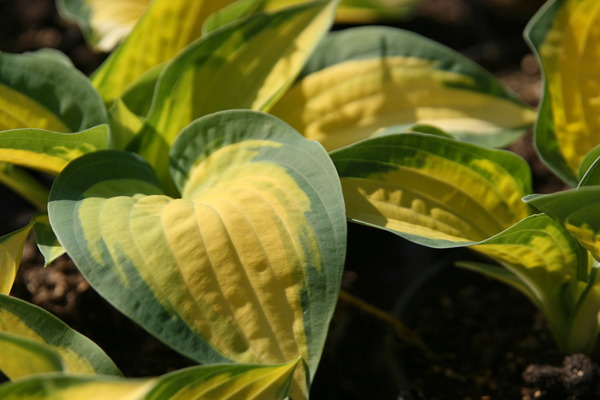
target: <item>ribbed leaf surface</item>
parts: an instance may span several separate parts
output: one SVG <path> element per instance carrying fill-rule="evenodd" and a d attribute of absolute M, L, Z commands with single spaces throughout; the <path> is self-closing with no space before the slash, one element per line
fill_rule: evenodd
<path fill-rule="evenodd" d="M 320 45 L 311 58 L 300 79 L 271 110 L 273 114 L 285 120 L 308 138 L 318 140 L 329 150 L 336 149 L 376 134 L 383 129 L 419 123 L 437 126 L 465 140 L 492 146 L 505 145 L 523 133 L 534 121 L 535 113 L 505 90 L 493 76 L 455 52 L 416 34 L 392 28 L 376 27 L 362 27 L 331 33 Z"/>
<path fill-rule="evenodd" d="M 325 338 L 328 322 L 336 302 L 345 251 L 346 224 L 339 181 L 327 153 L 316 143 L 307 141 L 282 122 L 265 114 L 248 111 L 228 111 L 198 119 L 180 134 L 171 151 L 173 177 L 182 194 L 182 199 L 164 195 L 150 166 L 131 153 L 106 151 L 87 155 L 71 163 L 57 179 L 52 191 L 49 207 L 50 221 L 61 242 L 92 285 L 111 302 L 151 332 L 184 354 L 201 362 L 233 360 L 238 362 L 281 363 L 302 357 L 308 365 L 308 372 L 299 368 L 295 381 L 296 391 L 304 391 L 305 373 L 314 374 Z"/>

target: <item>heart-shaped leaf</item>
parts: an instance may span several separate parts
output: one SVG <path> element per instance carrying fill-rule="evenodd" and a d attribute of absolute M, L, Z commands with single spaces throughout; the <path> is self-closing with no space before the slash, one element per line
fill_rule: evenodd
<path fill-rule="evenodd" d="M 330 318 L 336 303 L 345 252 L 346 223 L 339 180 L 329 157 L 319 144 L 308 141 L 283 122 L 265 114 L 249 111 L 226 111 L 201 118 L 181 132 L 171 151 L 173 178 L 182 194 L 180 199 L 164 195 L 150 166 L 133 153 L 110 151 L 96 152 L 75 160 L 58 176 L 52 189 L 49 206 L 50 221 L 60 241 L 91 284 L 114 305 L 171 346 L 199 362 L 229 361 L 273 364 L 285 362 L 301 357 L 309 369 L 299 368 L 295 378 L 294 393 L 306 392 L 306 373 L 310 379 L 316 370 Z"/>

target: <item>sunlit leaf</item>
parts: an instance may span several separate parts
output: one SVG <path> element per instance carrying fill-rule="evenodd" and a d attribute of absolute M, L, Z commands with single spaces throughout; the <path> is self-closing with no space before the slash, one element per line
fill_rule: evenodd
<path fill-rule="evenodd" d="M 590 251 L 596 260 L 600 260 L 600 186 L 586 186 L 579 188 L 551 194 L 531 196 L 526 198 L 529 203 L 543 212 L 556 218 L 562 222 L 565 226 L 579 241 L 586 249 Z"/>
<path fill-rule="evenodd" d="M 93 343 L 44 310 L 38 307 L 18 299 L 0 294 L 0 332 L 5 340 L 12 337 L 12 354 L 21 354 L 24 358 L 6 358 L 0 365 L 4 373 L 8 376 L 22 376 L 44 371 L 40 370 L 40 364 L 47 368 L 52 365 L 56 365 L 56 359 L 60 360 L 61 372 L 90 375 L 97 374 L 103 374 L 120 375 L 119 371 L 105 353 Z M 45 349 L 36 355 L 35 349 L 41 346 Z M 31 357 L 38 358 L 37 362 L 29 361 Z"/>
<path fill-rule="evenodd" d="M 600 122 L 597 117 L 600 110 L 600 104 L 597 100 L 600 86 L 597 78 L 600 67 L 600 59 L 596 56 L 600 47 L 600 3 L 593 0 L 552 0 L 547 3 L 526 28 L 526 35 L 541 61 L 544 74 L 544 91 L 536 127 L 536 143 L 543 160 L 563 179 L 572 185 L 577 185 L 579 166 L 586 154 L 600 143 Z"/>
<path fill-rule="evenodd" d="M 379 137 L 363 141 L 331 153 L 342 182 L 348 220 L 389 230 L 411 240 L 433 247 L 450 247 L 470 244 L 490 238 L 529 215 L 528 207 L 520 199 L 531 192 L 531 180 L 528 166 L 522 159 L 508 152 L 480 147 L 437 135 L 407 133 Z"/>
<path fill-rule="evenodd" d="M 341 178 L 348 217 L 351 221 L 387 230 L 420 244 L 443 248 L 467 246 L 499 264 L 502 268 L 479 263 L 467 263 L 462 265 L 507 283 L 524 293 L 542 310 L 562 350 L 570 352 L 589 351 L 595 340 L 594 323 L 584 336 L 572 326 L 574 316 L 581 316 L 580 309 L 595 281 L 587 253 L 563 226 L 545 214 L 531 215 L 529 206 L 521 199 L 531 192 L 530 174 L 527 164 L 514 154 L 500 150 L 492 150 L 437 135 L 406 133 L 369 139 L 330 153 Z"/>
<path fill-rule="evenodd" d="M 32 227 L 31 225 L 28 225 L 16 231 L 0 237 L 0 294 L 8 294 L 12 288 L 21 259 L 25 242 Z"/>
<path fill-rule="evenodd" d="M 577 242 L 573 236 L 558 223 L 547 215 L 539 214 L 527 218 L 510 228 L 472 248 L 501 264 L 503 268 L 471 263 L 460 265 L 493 277 L 511 285 L 526 295 L 544 314 L 561 350 L 567 353 L 588 352 L 594 345 L 597 333 L 592 329 L 591 333 L 582 327 L 589 324 L 597 328 L 596 321 L 579 321 L 577 327 L 574 320 L 581 312 L 581 304 L 587 300 L 588 288 L 593 287 L 595 283 L 595 272 L 591 271 L 587 253 Z"/>
<path fill-rule="evenodd" d="M 352 23 L 356 24 L 375 23 L 387 20 L 392 21 L 404 20 L 412 16 L 414 10 L 419 0 L 342 0 L 336 16 L 336 22 L 341 23 Z"/>
<path fill-rule="evenodd" d="M 318 143 L 307 141 L 283 122 L 265 114 L 248 111 L 228 111 L 207 116 L 194 122 L 180 134 L 171 151 L 173 178 L 183 196 L 179 199 L 165 196 L 150 165 L 132 153 L 108 151 L 93 153 L 73 161 L 58 177 L 52 189 L 49 207 L 50 221 L 60 241 L 91 284 L 114 305 L 178 351 L 200 362 L 232 361 L 256 363 L 280 363 L 302 358 L 309 369 L 299 368 L 295 376 L 294 393 L 305 392 L 306 376 L 314 375 L 325 338 L 329 319 L 336 303 L 345 250 L 346 225 L 339 180 L 327 154 Z"/>
<path fill-rule="evenodd" d="M 22 166 L 56 175 L 63 169 L 68 162 L 86 153 L 108 148 L 110 144 L 110 134 L 108 125 L 102 125 L 80 132 L 69 134 L 36 129 L 14 129 L 0 132 L 0 161 Z"/>
<path fill-rule="evenodd" d="M 107 52 L 113 49 L 131 30 L 135 24 L 142 15 L 150 2 L 150 0 L 57 0 L 57 6 L 62 15 L 77 22 L 80 26 L 86 35 L 88 42 L 99 50 Z"/>
<path fill-rule="evenodd" d="M 0 348 L 2 348 L 2 357 L 0 357 L 0 370 L 11 380 L 18 379 L 26 376 L 52 372 L 62 371 L 63 367 L 62 362 L 58 354 L 46 346 L 35 341 L 18 336 L 0 332 Z"/>
<path fill-rule="evenodd" d="M 233 2 L 233 0 L 210 1 L 206 0 L 154 0 L 137 23 L 131 33 L 92 77 L 92 81 L 101 94 L 106 103 L 111 103 L 115 98 L 120 97 L 134 80 L 150 69 L 173 58 L 189 44 L 201 36 L 201 28 L 205 20 L 209 15 Z M 90 15 L 100 18 L 98 12 L 101 8 L 106 10 L 106 17 L 101 19 L 114 20 L 114 15 L 121 13 L 122 3 L 118 1 L 111 1 L 107 3 L 94 2 Z M 136 1 L 133 5 L 131 16 L 138 13 L 142 4 Z"/>
<path fill-rule="evenodd" d="M 413 33 L 392 28 L 378 27 L 362 27 L 332 33 L 321 43 L 309 61 L 297 83 L 286 93 L 270 112 L 286 121 L 310 139 L 319 140 L 329 151 L 377 134 L 385 128 L 416 124 L 427 124 L 441 128 L 464 140 L 491 146 L 502 146 L 522 135 L 535 119 L 535 112 L 517 100 L 490 74 L 452 50 Z"/>
<path fill-rule="evenodd" d="M 316 1 L 273 13 L 260 13 L 227 25 L 189 47 L 167 66 L 160 77 L 151 109 L 148 115 L 145 129 L 130 148 L 149 160 L 157 170 L 161 181 L 169 180 L 163 173 L 166 169 L 168 148 L 182 128 L 198 117 L 220 110 L 244 108 L 261 110 L 267 107 L 293 82 L 313 48 L 330 27 L 336 2 L 332 1 Z"/>
<path fill-rule="evenodd" d="M 243 399 L 266 400 L 282 400 L 287 397 L 293 372 L 299 362 L 294 361 L 287 364 L 270 366 L 229 364 L 200 366 L 178 371 L 153 379 L 122 379 L 110 377 L 81 377 L 50 375 L 25 379 L 12 383 L 8 383 L 0 386 L 0 397 L 4 400 L 31 400 L 52 398 L 54 400 L 78 400 L 82 399 L 97 400 L 174 400 L 207 399 L 232 400 Z"/>

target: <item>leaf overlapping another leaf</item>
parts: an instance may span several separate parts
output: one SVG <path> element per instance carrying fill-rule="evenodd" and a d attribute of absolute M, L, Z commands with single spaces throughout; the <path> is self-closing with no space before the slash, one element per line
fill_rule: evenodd
<path fill-rule="evenodd" d="M 93 375 L 97 374 L 120 375 L 119 370 L 103 351 L 88 339 L 74 331 L 61 321 L 41 308 L 15 298 L 0 294 L 0 341 L 8 353 L 4 353 L 0 361 L 0 368 L 5 375 L 12 379 L 23 376 L 46 372 L 61 372 L 75 374 Z"/>
<path fill-rule="evenodd" d="M 5 400 L 25 400 L 46 399 L 50 396 L 57 400 L 77 400 L 81 399 L 102 400 L 109 398 L 115 400 L 187 400 L 193 398 L 207 398 L 224 400 L 243 399 L 270 400 L 282 400 L 288 397 L 292 375 L 298 364 L 298 359 L 286 364 L 269 366 L 232 364 L 199 366 L 173 372 L 157 378 L 133 379 L 125 379 L 105 376 L 95 377 L 48 375 L 23 379 L 17 382 L 0 386 L 0 397 Z"/>
<path fill-rule="evenodd" d="M 531 21 L 526 29 L 525 34 L 538 56 L 544 72 L 544 91 L 537 120 L 535 138 L 537 147 L 544 162 L 560 177 L 568 183 L 575 186 L 580 178 L 578 174 L 579 166 L 586 154 L 600 143 L 600 139 L 597 133 L 600 127 L 597 118 L 599 111 L 597 99 L 598 88 L 597 73 L 600 67 L 597 54 L 600 43 L 600 3 L 592 0 L 554 0 L 548 2 Z"/>
<path fill-rule="evenodd" d="M 331 33 L 321 42 L 296 83 L 273 107 L 270 112 L 286 121 L 310 139 L 318 140 L 330 151 L 382 132 L 387 128 L 396 128 L 395 132 L 402 131 L 399 127 L 419 123 L 437 126 L 462 139 L 485 145 L 499 146 L 507 144 L 525 132 L 535 119 L 535 112 L 523 104 L 499 84 L 492 75 L 453 51 L 416 34 L 398 29 L 379 27 L 362 27 Z"/>
<path fill-rule="evenodd" d="M 151 167 L 135 154 L 112 151 L 92 153 L 72 162 L 57 179 L 52 191 L 49 207 L 50 221 L 60 240 L 90 283 L 114 305 L 171 346 L 199 362 L 231 361 L 273 364 L 302 358 L 308 369 L 298 368 L 293 386 L 297 396 L 304 392 L 306 380 L 314 375 L 337 296 L 345 252 L 345 218 L 339 181 L 329 157 L 319 144 L 307 141 L 282 122 L 265 114 L 248 111 L 228 111 L 207 116 L 194 122 L 179 135 L 171 150 L 173 178 L 182 194 L 180 199 L 164 195 Z"/>
<path fill-rule="evenodd" d="M 521 198 L 531 193 L 530 173 L 526 162 L 509 152 L 484 148 L 438 135 L 415 133 L 405 133 L 369 139 L 330 153 L 341 177 L 348 218 L 352 221 L 387 230 L 417 243 L 432 247 L 446 248 L 467 246 L 500 264 L 503 268 L 482 263 L 461 263 L 462 266 L 494 277 L 513 286 L 529 297 L 544 313 L 560 345 L 570 351 L 582 351 L 588 348 L 589 340 L 571 341 L 571 320 L 575 314 L 583 288 L 591 282 L 587 254 L 563 226 L 545 214 L 532 215 L 530 208 Z"/>

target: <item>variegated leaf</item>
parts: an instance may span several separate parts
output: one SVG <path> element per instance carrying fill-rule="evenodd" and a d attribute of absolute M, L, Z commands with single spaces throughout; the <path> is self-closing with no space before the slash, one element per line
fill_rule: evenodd
<path fill-rule="evenodd" d="M 491 276 L 511 285 L 525 294 L 543 311 L 561 348 L 566 351 L 588 351 L 596 336 L 574 338 L 580 333 L 572 324 L 573 318 L 580 314 L 579 306 L 595 279 L 590 267 L 587 254 L 569 232 L 547 215 L 530 215 L 529 206 L 520 199 L 530 192 L 530 174 L 527 164 L 514 154 L 500 150 L 493 150 L 436 135 L 405 133 L 369 139 L 330 153 L 341 177 L 348 217 L 352 221 L 388 230 L 412 241 L 432 247 L 469 247 L 501 264 L 505 268 L 471 263 L 462 265 Z"/>
<path fill-rule="evenodd" d="M 535 207 L 545 213 L 561 221 L 565 226 L 579 241 L 586 249 L 590 251 L 596 260 L 600 260 L 600 186 L 586 186 L 576 189 L 569 190 L 546 195 L 536 195 L 527 197 L 526 200 Z"/>
<path fill-rule="evenodd" d="M 41 308 L 15 298 L 0 294 L 0 340 L 10 346 L 13 357 L 7 357 L 3 352 L 3 358 L 0 367 L 6 376 L 15 378 L 32 374 L 52 371 L 87 375 L 102 374 L 121 375 L 117 368 L 104 352 L 88 339 L 74 331 L 61 321 Z M 38 352 L 39 347 L 44 349 Z"/>
<path fill-rule="evenodd" d="M 325 338 L 329 319 L 336 303 L 345 250 L 346 224 L 339 181 L 327 153 L 316 143 L 307 141 L 282 122 L 265 114 L 248 111 L 228 111 L 207 116 L 194 122 L 180 134 L 171 151 L 173 178 L 182 194 L 182 198 L 172 198 L 164 194 L 150 166 L 137 156 L 126 152 L 96 152 L 74 161 L 59 175 L 52 189 L 49 207 L 50 222 L 61 242 L 92 285 L 114 305 L 171 346 L 199 362 L 225 361 L 279 363 L 302 357 L 308 369 L 298 368 L 294 382 L 294 393 L 299 396 L 305 391 L 306 377 L 314 375 Z"/>
<path fill-rule="evenodd" d="M 201 28 L 206 18 L 216 11 L 230 4 L 233 0 L 210 1 L 206 0 L 154 0 L 150 4 L 129 35 L 92 77 L 92 82 L 101 94 L 105 102 L 109 105 L 116 98 L 120 97 L 133 81 L 152 68 L 173 58 L 188 45 L 201 36 Z M 89 1 L 80 1 L 74 2 L 89 8 L 92 16 L 100 19 L 99 8 L 105 9 L 107 17 L 103 18 L 108 21 L 114 20 L 114 16 L 120 13 L 123 6 L 120 1 L 100 2 Z M 132 3 L 137 14 L 142 5 L 137 2 Z"/>
<path fill-rule="evenodd" d="M 295 360 L 287 364 L 267 366 L 257 365 L 229 364 L 200 366 L 177 371 L 158 378 L 148 379 L 123 379 L 108 377 L 81 377 L 50 375 L 26 379 L 0 386 L 0 397 L 4 400 L 31 400 L 51 398 L 55 400 L 174 400 L 207 399 L 232 400 L 237 399 L 272 400 L 282 400 L 288 397 L 291 378 L 299 362 Z"/>
<path fill-rule="evenodd" d="M 21 229 L 0 237 L 0 294 L 9 294 L 15 279 L 17 271 L 21 261 L 24 245 L 33 225 L 29 224 Z"/>
<path fill-rule="evenodd" d="M 152 106 L 148 114 L 145 127 L 130 148 L 149 160 L 157 170 L 160 179 L 167 185 L 168 177 L 163 174 L 169 162 L 166 157 L 169 147 L 183 127 L 198 117 L 221 110 L 244 108 L 261 110 L 266 108 L 293 82 L 313 48 L 330 27 L 334 14 L 336 1 L 322 0 L 307 3 L 272 13 L 259 13 L 237 21 L 212 33 L 189 47 L 167 66 L 159 78 Z"/>
<path fill-rule="evenodd" d="M 131 32 L 131 30 L 143 14 L 151 0 L 57 0 L 57 6 L 62 15 L 77 22 L 84 32 L 87 38 L 89 43 L 100 51 L 109 52 L 126 36 Z"/>
<path fill-rule="evenodd" d="M 101 125 L 90 129 L 75 133 L 61 133 L 38 129 L 14 129 L 0 132 L 0 161 L 22 166 L 56 175 L 72 160 L 84 154 L 110 147 L 110 133 L 108 125 Z"/>
<path fill-rule="evenodd" d="M 437 135 L 407 133 L 379 137 L 363 141 L 331 153 L 342 182 L 348 219 L 352 221 L 389 230 L 419 243 L 435 247 L 451 247 L 471 244 L 485 240 L 508 228 L 530 214 L 528 207 L 520 199 L 531 192 L 531 179 L 527 164 L 515 155 L 504 151 L 488 149 Z"/>
<path fill-rule="evenodd" d="M 34 128 L 60 132 L 74 132 L 83 130 L 108 122 L 106 111 L 100 98 L 84 75 L 62 62 L 46 56 L 34 53 L 22 54 L 0 53 L 0 130 L 23 128 Z"/>
<path fill-rule="evenodd" d="M 544 91 L 536 127 L 536 144 L 542 158 L 553 171 L 569 184 L 575 186 L 580 178 L 578 172 L 580 164 L 587 153 L 600 143 L 599 131 L 600 123 L 597 118 L 600 108 L 597 99 L 600 86 L 597 80 L 600 61 L 596 56 L 600 47 L 600 3 L 593 0 L 553 0 L 548 2 L 532 20 L 526 30 L 526 35 L 539 58 L 544 72 Z"/>
<path fill-rule="evenodd" d="M 416 34 L 392 28 L 378 27 L 362 27 L 332 33 L 321 43 L 309 61 L 297 83 L 286 93 L 270 112 L 286 121 L 310 139 L 318 140 L 330 151 L 377 134 L 386 128 L 417 124 L 429 124 L 443 129 L 465 140 L 491 146 L 505 145 L 525 132 L 535 120 L 535 113 L 512 95 L 490 74 L 455 52 Z"/>

